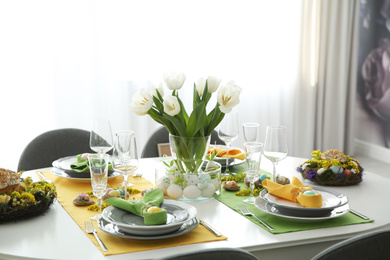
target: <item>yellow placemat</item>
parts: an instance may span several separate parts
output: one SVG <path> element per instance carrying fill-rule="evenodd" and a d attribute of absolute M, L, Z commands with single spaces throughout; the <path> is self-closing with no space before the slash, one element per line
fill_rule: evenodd
<path fill-rule="evenodd" d="M 89 182 L 78 183 L 67 179 L 55 176 L 49 171 L 44 171 L 43 174 L 55 184 L 57 192 L 57 199 L 58 201 L 78 225 L 104 255 L 110 255 L 137 252 L 142 251 L 169 247 L 222 240 L 228 239 L 225 236 L 217 237 L 201 225 L 188 233 L 180 236 L 166 239 L 152 240 L 138 240 L 119 237 L 111 235 L 97 228 L 96 222 L 93 222 L 99 236 L 108 249 L 108 252 L 103 252 L 93 235 L 85 233 L 84 221 L 88 220 L 98 212 L 87 210 L 87 207 L 78 207 L 73 205 L 73 201 L 78 194 L 92 190 L 91 185 Z M 134 188 L 141 190 L 154 186 L 148 181 L 141 177 L 134 178 L 130 176 L 128 182 L 134 184 Z M 108 181 L 108 184 L 114 187 L 119 186 L 123 181 L 123 177 L 119 176 Z M 134 197 L 137 199 L 141 198 L 140 194 L 135 195 L 130 195 L 130 199 Z"/>

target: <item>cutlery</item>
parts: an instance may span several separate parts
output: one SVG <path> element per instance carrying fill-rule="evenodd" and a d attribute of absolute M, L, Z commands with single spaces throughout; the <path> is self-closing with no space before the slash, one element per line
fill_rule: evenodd
<path fill-rule="evenodd" d="M 370 219 L 366 216 L 352 209 L 349 209 L 349 211 L 357 216 L 367 220 L 368 220 Z"/>
<path fill-rule="evenodd" d="M 242 214 L 248 216 L 252 216 L 254 217 L 267 228 L 272 231 L 275 229 L 273 228 L 266 223 L 260 219 L 255 215 L 248 210 L 245 205 L 240 205 L 239 207 Z"/>
<path fill-rule="evenodd" d="M 45 177 L 41 172 L 37 171 L 36 173 L 40 178 L 41 179 L 49 183 L 53 183 L 53 182 Z"/>
<path fill-rule="evenodd" d="M 89 234 L 94 234 L 95 237 L 103 251 L 108 251 L 104 244 L 100 239 L 97 234 L 96 230 L 93 225 L 92 221 L 86 221 L 84 222 L 85 226 L 85 231 Z"/>
<path fill-rule="evenodd" d="M 220 233 L 213 228 L 203 221 L 204 220 L 199 219 L 200 224 L 201 224 L 205 227 L 210 231 L 216 235 L 218 237 L 222 236 L 221 235 L 221 233 Z"/>
<path fill-rule="evenodd" d="M 144 174 L 143 173 L 137 172 L 132 175 L 134 177 L 140 177 Z"/>

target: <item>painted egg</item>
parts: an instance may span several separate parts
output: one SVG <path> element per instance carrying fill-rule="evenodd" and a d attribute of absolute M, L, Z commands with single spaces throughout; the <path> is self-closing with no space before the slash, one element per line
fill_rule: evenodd
<path fill-rule="evenodd" d="M 206 179 L 201 179 L 198 183 L 197 185 L 199 189 L 203 189 L 206 188 L 208 183 Z"/>
<path fill-rule="evenodd" d="M 148 208 L 147 212 L 149 213 L 160 212 L 162 211 L 161 208 L 155 206 L 151 206 L 153 207 Z"/>
<path fill-rule="evenodd" d="M 267 179 L 267 175 L 263 174 L 261 174 L 259 178 L 259 179 L 261 182 L 266 179 Z"/>
<path fill-rule="evenodd" d="M 317 193 L 311 190 L 310 191 L 306 191 L 302 194 L 305 195 L 314 195 Z"/>
<path fill-rule="evenodd" d="M 206 180 L 207 182 L 211 182 L 211 178 L 209 174 L 207 173 L 202 173 L 199 177 L 199 181 L 202 180 Z"/>
<path fill-rule="evenodd" d="M 215 187 L 215 190 L 218 190 L 221 185 L 221 181 L 216 178 L 211 180 L 211 185 L 212 183 Z"/>
<path fill-rule="evenodd" d="M 345 168 L 344 173 L 346 176 L 350 176 L 351 174 L 351 170 L 347 169 L 346 170 Z"/>
<path fill-rule="evenodd" d="M 343 168 L 339 167 L 341 166 L 333 165 L 335 166 L 331 166 L 330 168 L 334 174 L 337 174 L 344 171 Z"/>
<path fill-rule="evenodd" d="M 176 184 L 170 184 L 170 185 L 167 189 L 167 195 L 174 199 L 177 199 L 182 196 L 183 192 L 180 186 Z"/>
<path fill-rule="evenodd" d="M 163 177 L 162 181 L 162 185 L 167 188 L 170 184 L 171 181 L 169 177 Z"/>
<path fill-rule="evenodd" d="M 202 190 L 201 191 L 201 195 L 204 197 L 211 197 L 215 192 L 215 186 L 212 184 L 211 183 L 207 184 L 207 187 Z"/>
<path fill-rule="evenodd" d="M 189 199 L 194 199 L 198 198 L 201 194 L 201 190 L 196 186 L 192 185 L 191 186 L 187 186 L 183 191 L 183 196 Z"/>
<path fill-rule="evenodd" d="M 326 170 L 324 168 L 320 168 L 319 170 L 318 168 L 317 174 L 320 175 Z"/>
<path fill-rule="evenodd" d="M 113 190 L 111 191 L 107 194 L 111 197 L 119 197 L 121 194 L 122 193 L 118 190 Z"/>
<path fill-rule="evenodd" d="M 199 180 L 198 176 L 193 174 L 190 174 L 183 176 L 185 181 L 186 181 L 187 185 L 194 185 L 198 184 Z"/>

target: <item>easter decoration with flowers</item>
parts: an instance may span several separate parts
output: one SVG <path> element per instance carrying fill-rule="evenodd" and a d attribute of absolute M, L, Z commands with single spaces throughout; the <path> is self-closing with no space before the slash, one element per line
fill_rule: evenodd
<path fill-rule="evenodd" d="M 174 159 L 167 169 L 166 174 L 161 180 L 159 187 L 163 189 L 164 193 L 174 199 L 196 200 L 200 197 L 212 197 L 216 191 L 220 190 L 220 178 L 208 173 L 218 170 L 220 175 L 221 166 L 217 162 L 205 160 L 210 141 L 210 135 L 223 119 L 226 113 L 231 112 L 234 107 L 239 104 L 239 97 L 242 90 L 234 81 L 227 82 L 224 86 L 220 86 L 222 80 L 212 76 L 201 78 L 194 84 L 193 93 L 192 112 L 188 114 L 178 92 L 182 87 L 186 79 L 185 73 L 164 73 L 164 83 L 172 93 L 164 98 L 164 90 L 163 83 L 152 85 L 150 94 L 145 88 L 133 94 L 130 110 L 136 114 L 142 116 L 148 114 L 153 120 L 162 125 L 168 130 L 170 147 Z M 207 106 L 212 96 L 218 89 L 216 104 L 211 111 L 207 113 Z M 219 180 L 213 184 L 213 179 Z"/>
<path fill-rule="evenodd" d="M 336 149 L 332 149 L 321 153 L 320 149 L 312 152 L 312 159 L 305 161 L 304 163 L 297 167 L 297 172 L 301 173 L 302 177 L 317 184 L 331 186 L 343 186 L 354 185 L 362 182 L 363 172 L 364 170 L 361 166 L 358 161 L 351 157 Z"/>

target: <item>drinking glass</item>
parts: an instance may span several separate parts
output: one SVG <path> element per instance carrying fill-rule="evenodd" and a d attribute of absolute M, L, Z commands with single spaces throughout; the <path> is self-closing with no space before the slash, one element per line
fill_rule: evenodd
<path fill-rule="evenodd" d="M 107 119 L 97 119 L 93 120 L 92 125 L 90 137 L 90 148 L 97 153 L 102 155 L 103 154 L 107 153 L 109 151 L 113 148 L 113 141 L 111 128 L 110 121 Z"/>
<path fill-rule="evenodd" d="M 260 167 L 261 158 L 263 150 L 263 143 L 257 142 L 245 142 L 244 144 L 245 150 L 247 167 L 246 172 L 246 176 L 248 180 L 250 183 L 250 197 L 242 201 L 249 204 L 254 204 L 255 198 L 253 194 L 254 188 L 254 184 L 255 180 L 259 177 Z"/>
<path fill-rule="evenodd" d="M 258 123 L 244 123 L 243 126 L 243 133 L 245 142 L 256 142 L 258 133 L 259 125 Z"/>
<path fill-rule="evenodd" d="M 122 175 L 124 179 L 124 184 L 123 182 L 124 187 L 125 199 L 129 198 L 128 197 L 127 190 L 128 182 L 128 178 L 131 173 L 135 171 L 138 167 L 138 157 L 135 137 L 133 131 L 119 131 L 115 133 L 115 142 L 113 154 L 113 166 L 114 170 L 118 172 Z"/>
<path fill-rule="evenodd" d="M 229 170 L 229 149 L 231 144 L 238 136 L 239 129 L 238 128 L 238 114 L 236 111 L 232 111 L 229 113 L 225 114 L 225 115 L 219 126 L 218 133 L 219 138 L 225 142 L 227 150 L 226 165 L 224 174 L 221 175 L 225 177 L 229 176 L 230 171 Z"/>
<path fill-rule="evenodd" d="M 288 150 L 287 147 L 287 140 L 286 127 L 278 125 L 270 125 L 272 126 L 267 126 L 264 147 L 264 156 L 268 159 L 273 163 L 273 181 L 277 182 L 276 181 L 279 175 L 276 169 L 277 163 L 287 157 Z"/>
<path fill-rule="evenodd" d="M 107 184 L 108 167 L 109 163 L 110 156 L 107 154 L 89 154 L 88 156 L 89 166 L 91 175 L 92 193 L 97 197 L 98 209 L 98 214 L 90 218 L 96 221 L 100 219 L 102 211 L 102 198 L 106 192 Z"/>

